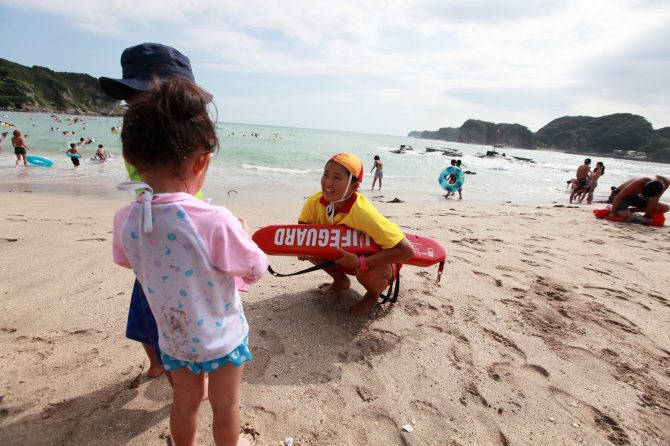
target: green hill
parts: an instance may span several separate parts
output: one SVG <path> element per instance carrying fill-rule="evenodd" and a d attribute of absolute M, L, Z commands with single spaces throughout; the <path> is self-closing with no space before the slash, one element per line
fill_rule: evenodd
<path fill-rule="evenodd" d="M 654 130 L 649 122 L 641 116 L 627 113 L 619 113 L 600 117 L 578 116 L 566 116 L 553 120 L 535 133 L 518 124 L 499 124 L 471 119 L 467 121 L 455 132 L 447 134 L 441 129 L 437 132 L 410 132 L 409 137 L 415 137 L 488 145 L 502 145 L 527 149 L 542 148 L 558 150 L 572 153 L 597 154 L 625 158 L 644 159 L 662 162 L 670 162 L 670 127 Z"/>
<path fill-rule="evenodd" d="M 118 101 L 107 96 L 99 86 L 96 78 L 86 74 L 60 72 L 55 72 L 47 68 L 38 66 L 28 67 L 0 58 L 0 108 L 28 111 L 107 115 L 117 112 Z"/>
<path fill-rule="evenodd" d="M 533 149 L 536 145 L 536 138 L 532 131 L 525 127 L 519 124 L 494 123 L 472 119 L 468 119 L 460 128 L 447 127 L 441 128 L 437 131 L 416 131 L 410 132 L 408 136 L 426 139 L 432 139 L 475 144 L 492 145 L 505 145 L 515 147 Z"/>

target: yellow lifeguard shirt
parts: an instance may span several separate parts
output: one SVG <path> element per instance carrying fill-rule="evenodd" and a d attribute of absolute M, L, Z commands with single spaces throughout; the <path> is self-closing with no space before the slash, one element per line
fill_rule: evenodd
<path fill-rule="evenodd" d="M 394 247 L 404 239 L 405 235 L 399 227 L 381 214 L 368 200 L 365 196 L 359 193 L 354 193 L 351 198 L 346 201 L 342 211 L 335 215 L 333 225 L 344 225 L 368 234 L 383 249 L 389 249 Z M 329 202 L 322 198 L 322 192 L 317 192 L 307 199 L 298 218 L 299 222 L 311 224 L 330 225 L 331 223 L 326 213 L 326 207 Z"/>

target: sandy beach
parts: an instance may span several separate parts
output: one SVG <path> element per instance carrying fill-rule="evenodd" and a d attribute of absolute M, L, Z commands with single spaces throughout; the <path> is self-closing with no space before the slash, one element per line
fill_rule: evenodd
<path fill-rule="evenodd" d="M 440 285 L 435 283 L 437 268 L 403 267 L 399 303 L 381 307 L 362 317 L 349 317 L 348 308 L 363 296 L 360 284 L 336 294 L 321 297 L 314 288 L 327 277 L 321 272 L 290 278 L 265 277 L 243 296 L 254 360 L 247 368 L 242 389 L 241 415 L 245 430 L 255 436 L 259 445 L 279 445 L 290 436 L 296 445 L 670 445 L 670 281 L 668 274 L 670 247 L 669 229 L 596 221 L 591 206 L 480 204 L 452 200 L 439 203 L 386 203 L 392 198 L 371 194 L 379 209 L 404 229 L 433 237 L 445 246 L 449 259 Z M 148 364 L 140 345 L 124 337 L 133 273 L 111 263 L 112 214 L 129 199 L 111 188 L 100 198 L 34 191 L 17 183 L 0 186 L 0 445 L 168 445 L 170 389 L 165 378 L 146 379 Z M 241 190 L 222 203 L 253 228 L 294 221 L 303 203 L 249 200 Z M 206 402 L 201 408 L 197 444 L 211 444 L 211 410 Z M 292 257 L 271 257 L 277 271 L 291 272 L 305 265 Z M 400 428 L 411 423 L 412 433 Z"/>

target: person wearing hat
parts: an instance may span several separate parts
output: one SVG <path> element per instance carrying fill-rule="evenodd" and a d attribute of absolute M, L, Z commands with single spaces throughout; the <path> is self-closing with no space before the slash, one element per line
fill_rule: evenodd
<path fill-rule="evenodd" d="M 179 51 L 171 47 L 156 43 L 144 43 L 125 49 L 121 55 L 122 79 L 99 77 L 99 84 L 103 91 L 113 98 L 131 103 L 150 87 L 154 79 L 163 80 L 176 76 L 190 81 L 195 82 L 189 59 Z M 157 325 L 141 286 L 136 279 L 132 292 L 126 331 L 126 337 L 141 343 L 150 361 L 150 366 L 146 376 L 153 378 L 160 376 L 164 371 L 158 341 Z M 130 178 L 135 181 L 143 181 L 136 168 L 126 162 L 125 164 Z M 165 376 L 172 382 L 169 371 Z"/>
<path fill-rule="evenodd" d="M 335 260 L 336 266 L 324 269 L 333 278 L 333 282 L 320 285 L 319 289 L 322 293 L 349 288 L 351 283 L 347 275 L 355 275 L 357 279 L 366 290 L 363 300 L 351 309 L 351 313 L 355 315 L 373 307 L 379 296 L 395 278 L 402 262 L 412 257 L 414 253 L 411 245 L 400 228 L 381 214 L 358 190 L 363 180 L 363 166 L 361 160 L 351 153 L 339 153 L 330 158 L 325 166 L 321 182 L 321 191 L 314 194 L 307 199 L 298 218 L 300 224 L 344 225 L 368 234 L 382 249 L 373 255 L 359 256 L 339 248 L 342 257 Z M 325 259 L 301 257 L 302 260 L 308 260 L 316 264 L 324 263 Z"/>

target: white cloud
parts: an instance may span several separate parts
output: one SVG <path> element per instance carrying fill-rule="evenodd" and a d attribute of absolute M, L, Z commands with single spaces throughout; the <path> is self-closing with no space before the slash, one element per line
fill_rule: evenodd
<path fill-rule="evenodd" d="M 570 113 L 599 115 L 624 111 L 653 113 L 658 122 L 670 123 L 667 95 L 662 96 L 664 104 L 659 104 L 657 91 L 667 91 L 664 78 L 668 65 L 668 52 L 660 49 L 670 28 L 670 9 L 664 1 L 617 0 L 513 1 L 508 2 L 440 0 L 342 0 L 335 2 L 300 0 L 272 0 L 259 2 L 190 0 L 138 1 L 121 0 L 99 1 L 63 0 L 56 3 L 44 0 L 0 0 L 3 5 L 58 14 L 89 33 L 135 36 L 139 42 L 147 35 L 162 35 L 187 54 L 198 54 L 198 70 L 216 71 L 229 75 L 276 76 L 278 83 L 298 76 L 310 90 L 324 78 L 341 80 L 323 84 L 342 89 L 303 96 L 297 86 L 286 92 L 285 101 L 308 109 L 311 101 L 360 102 L 360 108 L 386 114 L 390 128 L 418 120 L 392 109 L 388 104 L 403 103 L 419 118 L 445 126 L 459 125 L 469 117 L 521 123 L 536 129 L 553 118 Z M 643 63 L 656 73 L 631 69 L 631 65 L 655 39 L 660 43 L 658 51 L 647 53 Z"/>

